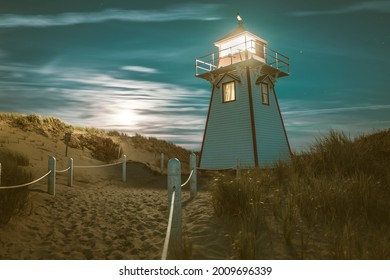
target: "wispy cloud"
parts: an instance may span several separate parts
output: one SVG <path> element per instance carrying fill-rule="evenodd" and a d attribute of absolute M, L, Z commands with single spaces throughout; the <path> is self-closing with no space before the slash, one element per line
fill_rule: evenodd
<path fill-rule="evenodd" d="M 301 11 L 297 11 L 290 13 L 293 16 L 302 17 L 307 16 L 328 15 L 332 15 L 352 13 L 363 11 L 371 11 L 381 13 L 390 13 L 390 1 L 367 1 L 363 2 L 357 3 L 335 9 L 329 10 L 323 10 Z"/>
<path fill-rule="evenodd" d="M 313 115 L 330 114 L 348 112 L 358 111 L 373 110 L 377 110 L 390 109 L 390 105 L 366 105 L 366 106 L 344 107 L 333 108 L 311 109 L 306 110 L 288 111 L 283 114 L 286 115 L 297 115 L 304 116 Z"/>
<path fill-rule="evenodd" d="M 157 69 L 141 66 L 123 66 L 121 69 L 123 70 L 136 72 L 147 73 L 153 74 L 154 73 L 158 73 L 158 71 Z"/>
<path fill-rule="evenodd" d="M 169 8 L 162 10 L 132 10 L 110 9 L 96 12 L 82 13 L 65 13 L 54 15 L 26 15 L 6 14 L 0 15 L 0 28 L 25 27 L 38 27 L 61 26 L 80 24 L 97 23 L 112 20 L 134 22 L 163 22 L 189 20 L 207 21 L 221 19 L 214 15 L 219 6 L 215 4 L 194 4 L 190 5 L 182 5 Z"/>
<path fill-rule="evenodd" d="M 171 83 L 119 78 L 119 72 L 111 71 L 103 74 L 93 69 L 71 68 L 51 65 L 49 70 L 47 66 L 40 67 L 24 64 L 13 64 L 11 65 L 0 65 L 0 76 L 7 75 L 5 80 L 0 80 L 0 111 L 17 111 L 23 113 L 35 113 L 53 115 L 73 124 L 99 127 L 105 129 L 114 129 L 131 134 L 140 133 L 145 135 L 159 137 L 185 146 L 189 148 L 199 148 L 207 110 L 209 91 Z M 155 69 L 137 66 L 127 66 L 131 68 L 140 67 L 144 71 L 158 71 Z M 23 76 L 19 79 L 16 74 Z"/>
<path fill-rule="evenodd" d="M 300 100 L 300 104 L 289 99 L 285 104 L 285 109 L 281 108 L 285 126 L 289 137 L 290 143 L 295 150 L 304 150 L 315 141 L 315 137 L 326 135 L 330 129 L 347 132 L 352 137 L 365 133 L 370 132 L 374 129 L 387 129 L 390 124 L 390 116 L 388 113 L 390 108 L 390 104 L 363 104 L 356 106 L 345 107 L 341 106 L 336 106 L 332 107 L 329 103 L 329 108 L 315 108 L 315 105 L 307 103 L 303 105 L 304 101 Z M 305 107 L 311 107 L 310 109 L 302 110 Z"/>

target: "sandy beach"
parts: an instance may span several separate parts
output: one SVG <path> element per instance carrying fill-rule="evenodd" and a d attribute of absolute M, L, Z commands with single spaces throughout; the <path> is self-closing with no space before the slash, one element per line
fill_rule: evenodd
<path fill-rule="evenodd" d="M 27 125 L 13 116 L 0 118 L 0 152 L 8 151 L 28 157 L 28 162 L 16 168 L 31 171 L 31 179 L 37 179 L 48 172 L 48 156 L 54 156 L 57 160 L 57 171 L 68 168 L 68 158 L 72 156 L 74 163 L 74 179 L 72 188 L 67 185 L 67 173 L 57 173 L 55 196 L 48 194 L 48 178 L 29 186 L 29 201 L 23 214 L 13 216 L 9 223 L 0 227 L 0 260 L 39 260 L 43 259 L 66 260 L 120 260 L 124 259 L 155 260 L 161 259 L 168 222 L 167 160 L 178 154 L 182 162 L 182 183 L 189 177 L 188 152 L 166 142 L 138 136 L 125 138 L 118 133 L 110 135 L 91 129 L 65 127 L 59 120 L 41 121 L 40 126 L 30 124 L 39 123 L 39 118 L 31 116 Z M 316 177 L 311 165 L 304 165 L 297 158 L 294 168 L 281 167 L 272 173 L 268 170 L 243 170 L 240 180 L 235 180 L 235 172 L 217 173 L 203 170 L 198 173 L 198 194 L 195 199 L 191 199 L 188 185 L 182 189 L 182 220 L 184 253 L 180 255 L 173 253 L 167 255 L 169 259 L 215 260 L 238 259 L 388 259 L 389 238 L 387 233 L 388 209 L 388 165 L 382 163 L 388 162 L 389 132 L 382 132 L 348 143 L 349 147 L 360 151 L 365 147 L 375 147 L 379 151 L 366 150 L 365 157 L 360 163 L 373 162 L 378 165 L 371 171 L 371 164 L 357 170 L 370 173 L 366 176 L 333 179 L 326 176 L 323 182 Z M 121 162 L 121 156 L 117 149 L 127 156 L 127 181 L 122 183 L 122 163 L 110 167 L 80 168 L 80 166 L 99 166 L 107 163 L 96 159 L 96 148 L 102 143 L 109 143 L 103 150 L 115 155 L 109 162 Z M 64 129 L 73 129 L 74 142 L 65 157 Z M 171 154 L 165 158 L 165 168 L 161 175 L 160 164 L 160 148 Z M 7 158 L 12 154 L 2 153 L 4 175 Z M 11 202 L 10 196 L 3 195 L 4 203 Z M 357 153 L 344 154 L 347 161 Z M 298 176 L 310 176 L 297 182 Z M 304 197 L 305 204 L 296 199 Z M 308 186 L 306 180 L 316 183 Z M 319 162 L 314 154 L 312 161 Z M 312 209 L 324 209 L 315 213 Z M 348 217 L 354 208 L 354 216 Z M 321 165 L 315 170 L 324 170 Z M 377 178 L 374 184 L 371 178 Z"/>
<path fill-rule="evenodd" d="M 121 165 L 103 168 L 74 168 L 74 186 L 68 188 L 66 173 L 57 173 L 56 195 L 52 196 L 47 193 L 47 178 L 31 186 L 29 213 L 12 218 L 9 224 L 0 229 L 0 259 L 160 259 L 163 247 L 168 219 L 167 176 L 157 172 L 158 168 L 155 164 L 157 155 L 134 149 L 128 144 L 123 146 L 128 159 L 126 183 L 121 182 Z M 189 189 L 183 189 L 183 217 L 184 235 L 190 244 L 192 259 L 229 259 L 230 250 L 229 232 L 222 220 L 214 217 L 207 187 L 200 185 L 200 190 L 195 200 L 189 201 Z M 21 152 L 29 156 L 31 170 L 35 179 L 47 172 L 47 156 L 52 155 L 57 158 L 57 170 L 67 168 L 67 159 L 64 155 L 65 145 L 62 141 L 55 141 L 34 132 L 26 132 L 2 122 L 0 134 L 2 147 Z M 91 158 L 89 150 L 69 149 L 69 157 L 73 157 L 75 165 L 99 165 L 104 163 Z"/>

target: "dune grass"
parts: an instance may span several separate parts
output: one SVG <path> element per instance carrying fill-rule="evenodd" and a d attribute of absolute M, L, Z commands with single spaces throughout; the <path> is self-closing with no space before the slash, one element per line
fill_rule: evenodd
<path fill-rule="evenodd" d="M 32 131 L 45 136 L 56 141 L 65 141 L 64 138 L 65 133 L 71 133 L 71 140 L 68 146 L 75 149 L 87 149 L 91 151 L 92 157 L 105 162 L 112 162 L 118 160 L 122 154 L 118 140 L 129 141 L 137 149 L 153 152 L 157 155 L 164 152 L 166 162 L 169 158 L 176 157 L 183 162 L 188 163 L 190 152 L 183 148 L 172 143 L 152 137 L 147 137 L 137 134 L 134 136 L 129 136 L 114 130 L 106 131 L 97 128 L 91 127 L 72 126 L 63 122 L 59 119 L 51 116 L 43 117 L 36 114 L 25 115 L 14 113 L 0 113 L 0 121 L 4 121 L 16 128 L 26 131 Z M 156 158 L 156 165 L 159 166 L 159 160 Z"/>
<path fill-rule="evenodd" d="M 171 158 L 177 158 L 183 163 L 189 164 L 189 157 L 191 153 L 190 151 L 179 146 L 173 143 L 166 141 L 153 137 L 146 137 L 139 134 L 135 134 L 137 135 L 130 137 L 133 144 L 135 148 L 143 149 L 159 155 L 160 153 L 164 153 L 165 157 L 164 156 L 165 162 L 165 166 L 167 166 L 167 161 Z M 159 160 L 158 158 L 155 165 L 159 166 Z"/>
<path fill-rule="evenodd" d="M 231 217 L 235 222 L 235 257 L 242 259 L 276 258 L 268 253 L 264 244 L 270 244 L 279 238 L 291 254 L 287 258 L 304 259 L 390 259 L 390 174 L 390 130 L 359 137 L 353 140 L 341 132 L 331 131 L 326 137 L 317 139 L 307 152 L 292 156 L 291 164 L 280 163 L 273 168 L 246 170 L 239 180 L 229 173 L 220 174 L 214 179 L 212 201 L 216 214 Z M 308 251 L 309 244 L 319 247 L 314 251 Z M 266 238 L 263 233 L 270 230 L 274 232 Z"/>
<path fill-rule="evenodd" d="M 6 186 L 22 184 L 32 180 L 32 173 L 28 171 L 24 168 L 29 165 L 29 160 L 26 156 L 16 152 L 12 152 L 4 148 L 0 148 L 1 176 L 1 185 Z M 23 187 L 15 189 L 0 189 L 0 227 L 6 225 L 14 215 L 23 213 L 28 209 L 29 203 L 29 191 L 27 187 Z"/>

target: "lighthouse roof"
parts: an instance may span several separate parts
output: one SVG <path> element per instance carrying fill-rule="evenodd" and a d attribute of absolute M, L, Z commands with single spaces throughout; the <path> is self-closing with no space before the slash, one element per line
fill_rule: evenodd
<path fill-rule="evenodd" d="M 267 45 L 268 43 L 267 41 L 255 35 L 246 29 L 243 25 L 239 25 L 236 29 L 232 31 L 216 41 L 214 45 L 218 46 L 226 41 L 227 41 L 233 38 L 244 35 L 248 35 L 254 39 L 259 41 Z"/>

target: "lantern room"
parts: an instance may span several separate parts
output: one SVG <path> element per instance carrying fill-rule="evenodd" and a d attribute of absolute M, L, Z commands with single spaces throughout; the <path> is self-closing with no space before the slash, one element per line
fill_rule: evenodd
<path fill-rule="evenodd" d="M 263 69 L 264 74 L 274 75 L 278 77 L 289 76 L 289 59 L 282 54 L 269 48 L 267 41 L 252 33 L 245 28 L 241 23 L 236 29 L 216 41 L 214 44 L 219 50 L 196 59 L 195 65 L 196 69 L 196 76 L 210 81 L 212 77 L 221 73 L 231 70 L 239 64 L 244 67 L 249 66 L 253 68 L 261 66 Z"/>
<path fill-rule="evenodd" d="M 219 51 L 218 55 L 219 59 L 218 64 L 218 68 L 230 65 L 234 63 L 253 58 L 261 62 L 265 62 L 265 56 L 264 58 L 265 51 L 265 47 L 267 44 L 267 42 L 259 37 L 251 33 L 241 26 L 237 29 L 215 42 L 215 46 L 218 47 Z"/>

